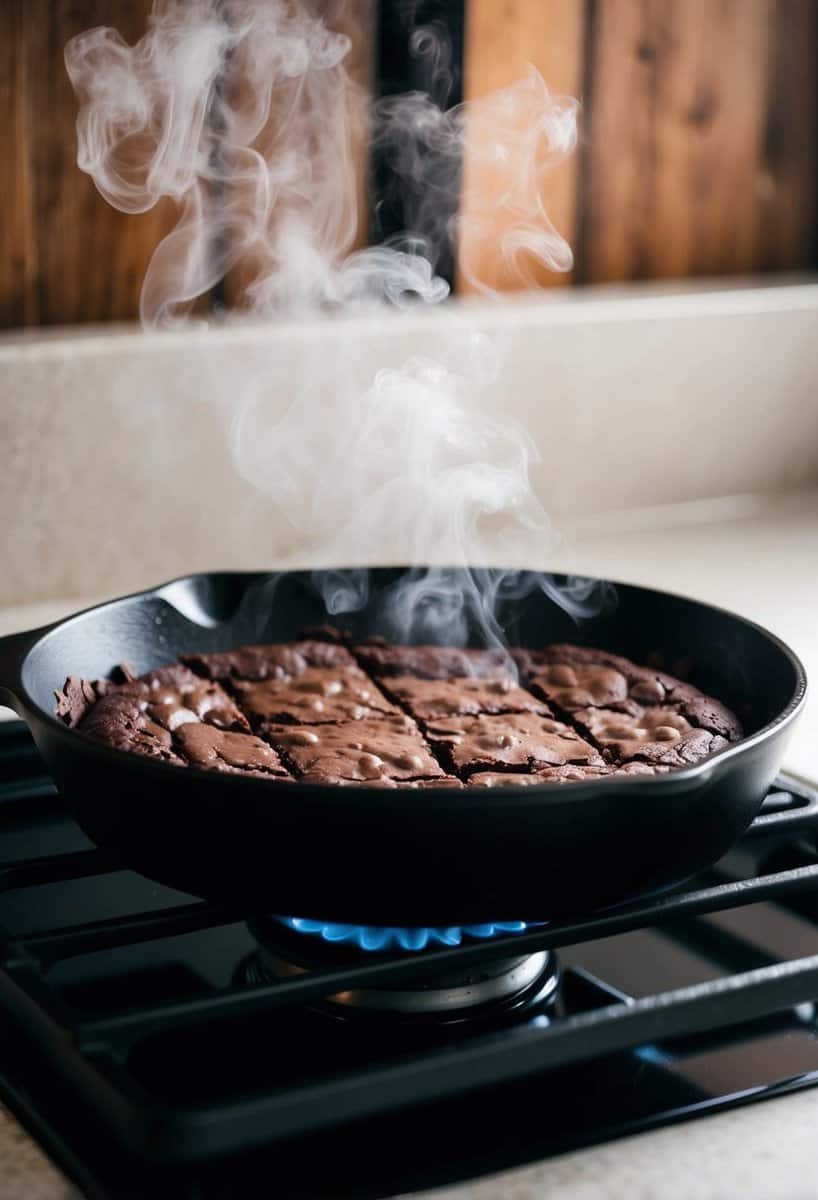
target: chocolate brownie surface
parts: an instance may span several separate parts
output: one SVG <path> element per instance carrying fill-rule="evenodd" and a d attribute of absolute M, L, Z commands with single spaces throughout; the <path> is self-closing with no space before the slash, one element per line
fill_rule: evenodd
<path fill-rule="evenodd" d="M 451 679 L 472 677 L 482 679 L 514 678 L 513 660 L 502 650 L 479 650 L 425 645 L 409 646 L 373 642 L 358 644 L 355 648 L 356 656 L 374 676 L 414 676 L 427 679 Z"/>
<path fill-rule="evenodd" d="M 733 741 L 742 735 L 741 725 L 735 715 L 719 701 L 702 693 L 692 685 L 674 678 L 663 671 L 633 663 L 619 655 L 597 649 L 566 644 L 555 644 L 540 651 L 516 651 L 515 657 L 523 677 L 532 690 L 566 712 L 575 713 L 587 707 L 607 708 L 639 718 L 645 707 L 657 705 L 674 706 L 694 725 Z"/>
<path fill-rule="evenodd" d="M 664 702 L 676 682 L 660 672 L 641 667 L 615 654 L 586 647 L 556 644 L 539 651 L 522 651 L 515 654 L 522 674 L 531 688 L 567 712 L 590 706 L 618 707 L 626 711 L 631 702 L 646 704 Z"/>
<path fill-rule="evenodd" d="M 427 730 L 431 742 L 450 759 L 455 769 L 469 773 L 479 770 L 490 770 L 494 767 L 514 767 L 535 770 L 547 765 L 561 765 L 567 763 L 586 763 L 590 765 L 603 765 L 604 761 L 595 748 L 581 737 L 576 730 L 550 716 L 528 713 L 517 714 L 465 716 L 452 717 L 429 723 Z"/>
<path fill-rule="evenodd" d="M 462 789 L 464 785 L 458 777 L 443 775 L 429 779 L 397 780 L 387 777 L 363 780 L 342 778 L 335 776 L 328 776 L 319 772 L 315 774 L 306 774 L 301 777 L 301 783 L 311 783 L 323 785 L 330 784 L 341 787 L 357 786 L 366 788 L 389 789 L 413 789 L 417 790 L 430 788 L 457 789 Z"/>
<path fill-rule="evenodd" d="M 375 640 L 354 644 L 326 631 L 291 643 L 246 646 L 227 651 L 184 655 L 184 660 L 136 677 L 127 666 L 117 669 L 117 680 L 88 681 L 72 675 L 57 696 L 57 716 L 70 726 L 108 744 L 169 763 L 285 781 L 383 788 L 490 788 L 657 775 L 697 762 L 742 736 L 738 719 L 719 701 L 666 673 L 599 649 L 562 644 L 514 652 L 397 645 Z"/>
<path fill-rule="evenodd" d="M 416 723 L 408 716 L 401 714 L 337 724 L 310 727 L 272 726 L 267 732 L 271 742 L 294 766 L 298 773 L 314 782 L 342 779 L 352 781 L 380 779 L 405 780 L 440 777 L 446 774 L 431 753 Z"/>
<path fill-rule="evenodd" d="M 587 729 L 596 742 L 619 762 L 638 759 L 649 763 L 682 766 L 689 765 L 728 745 L 727 740 L 718 734 L 693 726 L 677 708 L 661 705 L 624 714 L 610 709 L 592 708 L 578 710 L 575 716 Z"/>
<path fill-rule="evenodd" d="M 511 772 L 479 772 L 469 777 L 469 786 L 486 788 L 495 787 L 528 786 L 535 784 L 584 782 L 592 779 L 631 775 L 653 776 L 667 772 L 670 768 L 666 766 L 651 765 L 641 762 L 633 762 L 621 766 L 609 764 L 604 765 L 570 764 L 547 768 L 529 773 Z"/>
<path fill-rule="evenodd" d="M 264 645 L 251 645 L 223 652 L 181 655 L 181 660 L 198 674 L 210 679 L 224 681 L 234 678 L 249 680 L 279 679 L 298 676 L 311 667 L 326 669 L 348 668 L 356 664 L 347 647 L 335 642 L 314 639 L 295 642 Z"/>
<path fill-rule="evenodd" d="M 171 732 L 185 723 L 202 722 L 224 729 L 249 729 L 247 719 L 235 703 L 217 683 L 199 678 L 184 665 L 176 664 L 149 673 L 113 689 L 110 695 L 124 695 L 131 694 L 146 704 L 148 713 Z"/>
<path fill-rule="evenodd" d="M 185 761 L 174 749 L 172 736 L 169 730 L 151 718 L 147 713 L 145 704 L 131 695 L 107 695 L 98 700 L 77 726 L 84 733 L 115 748 L 133 752 L 179 766 L 185 765 Z"/>
<path fill-rule="evenodd" d="M 458 715 L 469 715 L 531 712 L 549 715 L 548 706 L 524 689 L 515 685 L 510 678 L 483 679 L 479 678 L 429 679 L 406 675 L 387 678 L 383 685 L 416 719 L 426 721 Z"/>
<path fill-rule="evenodd" d="M 294 677 L 273 677 L 258 681 L 233 679 L 232 686 L 254 728 L 265 728 L 271 724 L 286 722 L 309 724 L 358 720 L 398 711 L 372 680 L 354 664 L 346 667 L 324 669 L 309 667 Z"/>
<path fill-rule="evenodd" d="M 201 723 L 183 725 L 179 732 L 180 748 L 190 765 L 225 773 L 254 775 L 260 777 L 290 778 L 279 757 L 268 743 L 251 734 L 215 728 Z"/>

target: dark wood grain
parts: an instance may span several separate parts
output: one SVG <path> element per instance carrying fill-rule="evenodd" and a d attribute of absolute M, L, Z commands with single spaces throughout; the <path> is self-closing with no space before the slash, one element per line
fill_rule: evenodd
<path fill-rule="evenodd" d="M 534 268 L 535 285 L 783 271 L 815 266 L 818 156 L 818 0 L 467 0 L 464 92 L 473 99 L 512 82 L 531 60 L 554 91 L 578 93 L 583 103 L 580 153 L 544 182 L 544 199 L 555 225 L 574 246 L 577 263 L 572 278 Z M 76 103 L 62 61 L 67 38 L 94 25 L 114 25 L 132 42 L 144 32 L 152 0 L 3 0 L 0 4 L 0 154 L 3 165 L 0 234 L 0 326 L 130 320 L 137 316 L 141 281 L 155 247 L 176 221 L 169 202 L 139 217 L 115 213 L 76 165 Z M 350 71 L 362 87 L 371 86 L 375 0 L 321 0 L 326 16 L 353 37 Z M 504 222 L 498 217 L 496 236 L 471 249 L 486 280 L 501 289 L 520 287 L 520 280 L 504 272 L 495 250 Z M 363 244 L 368 226 L 366 130 L 349 149 L 358 182 L 360 222 L 356 244 Z M 221 293 L 227 303 L 238 304 L 254 264 L 244 263 Z M 464 210 L 468 216 L 468 190 L 474 183 L 467 146 L 464 162 Z"/>
<path fill-rule="evenodd" d="M 50 324 L 135 319 L 142 279 L 154 248 L 176 221 L 172 207 L 163 203 L 149 213 L 134 217 L 114 211 L 76 165 L 76 102 L 63 63 L 64 44 L 73 35 L 95 25 L 115 25 L 130 42 L 143 34 L 151 0 L 6 0 L 0 7 L 3 89 L 11 92 L 15 132 L 6 166 L 11 186 L 4 194 L 4 225 L 10 202 L 15 225 L 22 233 L 16 265 L 0 264 L 0 290 L 3 324 Z"/>
<path fill-rule="evenodd" d="M 768 81 L 761 165 L 758 190 L 759 222 L 756 266 L 763 270 L 789 270 L 813 265 L 816 260 L 816 215 L 818 211 L 816 188 L 818 165 L 818 0 L 778 0 L 769 48 Z"/>
<path fill-rule="evenodd" d="M 357 249 L 367 244 L 370 227 L 369 194 L 369 144 L 368 99 L 372 95 L 373 73 L 373 53 L 375 37 L 375 0 L 322 0 L 322 17 L 329 28 L 350 37 L 350 47 L 344 63 L 352 87 L 358 94 L 348 96 L 350 106 L 355 108 L 357 119 L 350 122 L 347 150 L 354 187 L 354 199 L 357 217 L 357 229 L 348 249 Z M 241 258 L 228 272 L 222 290 L 224 301 L 228 308 L 246 308 L 251 306 L 246 289 L 269 267 L 266 261 L 261 265 L 251 251 L 243 254 Z M 284 87 L 273 101 L 269 122 L 256 141 L 256 145 L 265 155 L 277 137 L 282 110 L 286 110 L 290 92 Z M 226 90 L 240 93 L 243 85 L 240 66 L 234 63 L 233 70 L 224 83 Z M 235 204 L 237 200 L 235 193 L 230 199 Z"/>
<path fill-rule="evenodd" d="M 718 275 L 809 264 L 812 254 L 815 119 L 814 88 L 815 52 L 813 4 L 804 0 L 633 0 L 595 0 L 585 65 L 588 109 L 580 204 L 579 278 L 590 281 Z M 794 61 L 797 79 L 781 80 Z M 791 213 L 798 213 L 798 221 L 785 227 Z"/>
<path fill-rule="evenodd" d="M 0 217 L 0 327 L 37 324 L 36 284 L 38 265 L 38 248 L 32 199 L 31 162 L 29 152 L 29 120 L 27 58 L 20 50 L 24 43 L 24 0 L 8 0 L 0 9 L 0 161 L 3 175 L 2 210 Z"/>

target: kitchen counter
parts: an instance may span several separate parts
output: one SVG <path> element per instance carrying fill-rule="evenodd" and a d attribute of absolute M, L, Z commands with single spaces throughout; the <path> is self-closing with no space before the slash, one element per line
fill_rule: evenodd
<path fill-rule="evenodd" d="M 771 498 L 744 496 L 565 521 L 566 537 L 556 566 L 677 591 L 733 609 L 778 632 L 801 656 L 811 677 L 818 680 L 818 492 Z M 818 1200 L 818 1093 L 816 1089 L 559 1157 L 483 1180 L 429 1193 L 431 1200 L 630 1200 Z M 65 1200 L 73 1194 L 12 1121 L 0 1119 L 0 1200 Z M 808 781 L 818 780 L 818 695 L 814 693 L 787 752 L 786 767 Z M 9 609 L 0 613 L 0 634 L 40 623 L 81 606 L 78 600 Z"/>
<path fill-rule="evenodd" d="M 815 1200 L 818 1195 L 818 1091 L 812 1090 L 568 1154 L 476 1182 L 425 1194 L 424 1200 Z"/>

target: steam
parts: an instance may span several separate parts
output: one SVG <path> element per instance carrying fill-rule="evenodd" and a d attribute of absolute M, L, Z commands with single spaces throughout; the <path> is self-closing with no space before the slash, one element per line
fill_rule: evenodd
<path fill-rule="evenodd" d="M 95 28 L 69 41 L 64 57 L 79 100 L 78 161 L 110 204 L 128 213 L 144 212 L 166 197 L 179 206 L 179 223 L 155 251 L 144 282 L 140 312 L 146 326 L 170 326 L 190 319 L 192 304 L 229 273 L 243 281 L 242 305 L 260 317 L 375 305 L 434 305 L 446 299 L 449 288 L 435 270 L 462 230 L 446 214 L 459 187 L 464 143 L 469 145 L 471 192 L 461 199 L 471 246 L 494 234 L 498 211 L 505 214 L 501 253 L 523 284 L 535 260 L 555 270 L 571 269 L 571 250 L 547 218 L 542 198 L 544 178 L 576 145 L 576 101 L 553 97 L 533 67 L 518 84 L 468 106 L 444 108 L 451 86 L 450 54 L 444 31 L 436 24 L 407 31 L 412 52 L 425 62 L 430 94 L 410 93 L 372 103 L 345 70 L 350 43 L 306 0 L 156 0 L 146 34 L 131 47 L 112 29 Z M 502 643 L 498 614 L 503 602 L 540 586 L 577 616 L 592 611 L 600 598 L 577 580 L 559 589 L 550 577 L 500 567 L 514 560 L 545 570 L 555 538 L 528 476 L 537 451 L 524 430 L 483 403 L 486 386 L 502 368 L 496 347 L 477 334 L 453 340 L 446 355 L 379 370 L 363 396 L 340 371 L 329 384 L 305 379 L 282 416 L 252 382 L 237 403 L 232 436 L 233 459 L 242 475 L 269 495 L 306 550 L 319 561 L 364 563 L 371 546 L 382 563 L 385 543 L 407 563 L 447 565 L 413 570 L 391 597 L 388 618 L 397 636 L 463 640 L 476 624 L 487 643 Z M 357 186 L 351 146 L 374 142 L 391 166 L 408 229 L 385 245 L 353 251 L 358 225 Z M 320 573 L 327 610 L 337 615 L 367 603 L 366 571 Z M 467 279 L 486 295 L 491 290 L 470 262 L 460 262 Z"/>

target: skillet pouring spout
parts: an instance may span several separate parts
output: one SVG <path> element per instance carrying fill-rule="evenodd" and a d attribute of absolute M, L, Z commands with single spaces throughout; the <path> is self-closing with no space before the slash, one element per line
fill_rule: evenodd
<path fill-rule="evenodd" d="M 578 624 L 543 591 L 536 589 L 502 615 L 510 644 L 533 648 L 560 640 L 599 646 L 638 661 L 691 662 L 691 681 L 738 712 L 747 736 L 700 763 L 658 777 L 630 776 L 524 788 L 391 790 L 285 783 L 169 765 L 105 746 L 55 719 L 54 693 L 70 674 L 99 679 L 125 660 L 140 673 L 196 651 L 227 650 L 246 643 L 294 640 L 304 628 L 327 620 L 313 572 L 198 574 L 93 608 L 54 625 L 0 641 L 0 691 L 25 719 L 65 801 L 90 839 L 115 852 L 123 863 L 164 884 L 250 912 L 290 914 L 370 925 L 431 926 L 513 920 L 542 920 L 584 913 L 673 885 L 715 862 L 751 822 L 777 772 L 792 728 L 803 706 L 807 680 L 801 662 L 779 638 L 739 616 L 693 600 L 646 588 L 616 584 L 617 604 Z M 382 632 L 383 599 L 406 568 L 372 569 L 367 605 L 342 621 L 356 639 Z"/>

